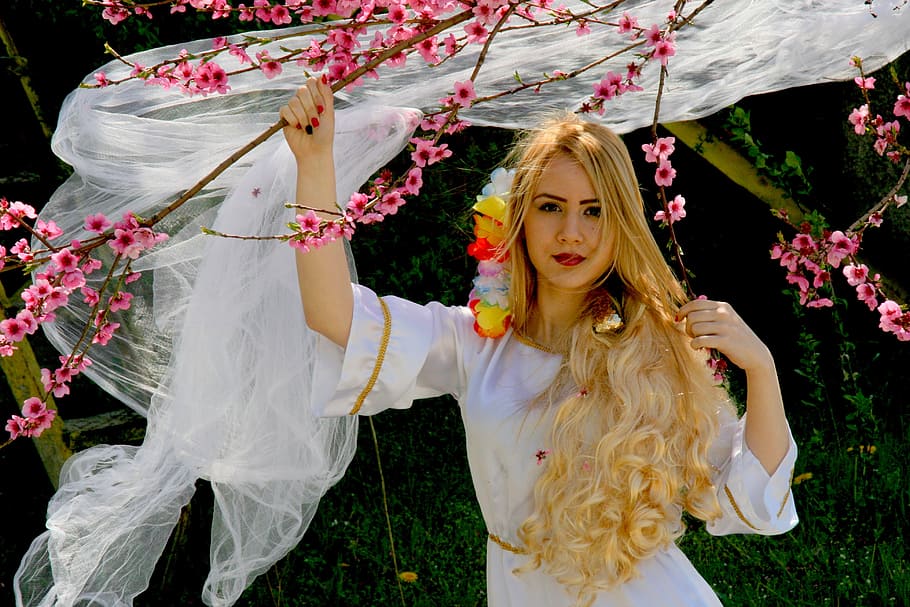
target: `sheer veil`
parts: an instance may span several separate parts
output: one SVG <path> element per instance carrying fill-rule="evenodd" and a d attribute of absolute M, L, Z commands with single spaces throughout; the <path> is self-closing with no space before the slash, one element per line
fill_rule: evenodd
<path fill-rule="evenodd" d="M 18 606 L 85 605 L 126 606 L 145 588 L 181 510 L 199 478 L 211 481 L 215 496 L 210 573 L 202 595 L 208 605 L 232 605 L 252 579 L 265 571 L 299 542 L 323 493 L 342 476 L 355 449 L 356 419 L 318 419 L 309 413 L 315 335 L 307 330 L 301 311 L 292 249 L 272 242 L 226 240 L 200 235 L 200 225 L 235 234 L 280 234 L 292 214 L 282 204 L 294 196 L 293 160 L 278 134 L 231 167 L 161 225 L 172 238 L 136 261 L 133 268 L 143 273 L 117 337 L 92 354 L 91 378 L 127 405 L 149 417 L 142 447 L 96 446 L 71 458 L 63 469 L 59 490 L 49 505 L 47 530 L 33 542 L 14 579 Z M 276 121 L 278 109 L 300 83 L 301 72 L 289 66 L 276 78 L 234 76 L 229 94 L 190 98 L 142 83 L 73 91 L 62 109 L 52 148 L 75 171 L 46 205 L 42 214 L 76 237 L 86 215 L 101 212 L 117 218 L 126 210 L 147 215 L 169 203 L 224 159 Z M 664 122 L 708 115 L 748 95 L 854 76 L 848 57 L 859 54 L 872 70 L 908 50 L 907 15 L 880 6 L 874 19 L 860 0 L 730 0 L 713 2 L 679 38 L 660 115 Z M 431 70 L 414 58 L 404 66 L 383 70 L 377 84 L 338 94 L 336 157 L 339 202 L 344 200 L 407 144 L 421 113 L 471 73 L 479 48 Z M 506 89 L 516 70 L 528 75 L 581 66 L 621 43 L 612 29 L 594 30 L 580 39 L 571 28 L 506 32 L 495 43 L 475 84 L 479 94 Z M 467 110 L 462 116 L 475 124 L 516 128 L 532 125 L 538 112 L 576 107 L 590 94 L 592 80 L 572 79 L 534 94 L 530 91 Z M 643 83 L 647 92 L 618 97 L 600 119 L 621 133 L 649 124 L 653 111 L 656 71 L 649 71 Z M 73 307 L 63 311 L 46 332 L 56 347 L 67 353 L 78 337 L 84 313 Z M 622 5 L 643 24 L 662 21 L 671 3 L 649 0 Z M 209 40 L 135 54 L 134 60 L 150 66 L 180 51 L 210 49 Z M 114 62 L 103 68 L 111 79 L 126 74 L 130 68 Z M 627 58 L 599 70 L 623 71 Z"/>

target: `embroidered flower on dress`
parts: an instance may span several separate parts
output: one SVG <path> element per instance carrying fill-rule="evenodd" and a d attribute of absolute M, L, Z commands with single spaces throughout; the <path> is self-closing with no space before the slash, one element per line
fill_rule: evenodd
<path fill-rule="evenodd" d="M 537 459 L 537 466 L 541 465 L 546 458 L 551 452 L 549 449 L 540 449 L 534 454 Z"/>
<path fill-rule="evenodd" d="M 484 186 L 473 207 L 475 224 L 474 228 L 475 242 L 468 246 L 468 254 L 478 260 L 478 275 L 473 282 L 473 288 L 469 296 L 469 306 L 475 318 L 474 331 L 484 337 L 497 338 L 503 336 L 510 325 L 511 317 L 508 302 L 510 275 L 505 263 L 508 259 L 508 252 L 498 250 L 506 236 L 503 219 L 514 173 L 498 167 L 491 175 L 491 182 Z"/>

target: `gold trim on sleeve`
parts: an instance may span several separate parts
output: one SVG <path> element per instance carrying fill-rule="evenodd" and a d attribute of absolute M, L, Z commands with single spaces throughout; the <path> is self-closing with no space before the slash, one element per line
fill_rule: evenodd
<path fill-rule="evenodd" d="M 511 552 L 515 554 L 527 554 L 526 550 L 520 547 L 514 545 L 502 539 L 496 535 L 490 532 L 488 535 L 489 539 L 495 543 L 504 550 Z"/>
<path fill-rule="evenodd" d="M 354 415 L 358 414 L 366 398 L 374 386 L 378 378 L 387 350 L 390 338 L 391 326 L 391 315 L 388 306 L 381 297 L 378 299 L 382 310 L 384 323 L 383 327 L 383 331 L 373 371 L 363 390 L 357 398 L 353 407 L 349 414 Z"/>
<path fill-rule="evenodd" d="M 742 522 L 750 528 L 756 531 L 759 531 L 759 529 L 749 522 L 744 516 L 732 494 L 727 485 L 724 486 L 724 491 L 731 505 L 735 512 Z"/>
<path fill-rule="evenodd" d="M 783 500 L 779 510 L 777 514 L 777 518 L 781 518 L 780 517 L 783 511 L 789 500 L 790 495 L 792 491 L 788 489 L 788 490 Z"/>
<path fill-rule="evenodd" d="M 792 491 L 792 487 L 795 468 L 791 469 L 791 470 L 787 493 L 785 495 L 782 502 L 777 514 L 777 518 L 781 518 L 780 517 L 783 511 L 788 502 L 790 495 Z"/>

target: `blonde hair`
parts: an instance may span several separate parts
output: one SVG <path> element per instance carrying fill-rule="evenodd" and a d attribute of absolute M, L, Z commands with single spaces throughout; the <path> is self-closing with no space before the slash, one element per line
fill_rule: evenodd
<path fill-rule="evenodd" d="M 512 277 L 510 300 L 515 331 L 524 332 L 534 308 L 536 277 L 525 248 L 522 224 L 544 169 L 558 156 L 568 156 L 585 170 L 601 204 L 602 243 L 612 240 L 613 264 L 587 295 L 587 302 L 566 342 L 569 353 L 549 390 L 539 399 L 553 404 L 548 463 L 534 488 L 534 511 L 517 532 L 531 557 L 518 573 L 540 567 L 576 593 L 579 604 L 590 604 L 597 593 L 635 578 L 638 564 L 670 544 L 683 533 L 682 509 L 705 521 L 720 516 L 707 452 L 717 432 L 720 408 L 733 409 L 722 390 L 715 386 L 704 357 L 689 347 L 689 338 L 676 327 L 675 314 L 686 297 L 649 230 L 637 181 L 625 143 L 609 129 L 570 115 L 549 121 L 520 141 L 508 160 L 516 170 L 506 218 Z M 596 334 L 591 327 L 607 300 L 619 308 L 626 327 L 617 333 Z"/>

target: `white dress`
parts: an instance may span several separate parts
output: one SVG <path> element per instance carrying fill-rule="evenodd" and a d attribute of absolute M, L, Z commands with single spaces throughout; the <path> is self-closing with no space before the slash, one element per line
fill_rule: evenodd
<path fill-rule="evenodd" d="M 475 490 L 488 531 L 507 544 L 517 546 L 516 530 L 531 513 L 533 485 L 545 462 L 547 425 L 535 423 L 537 418 L 526 415 L 525 403 L 549 385 L 560 365 L 560 356 L 528 346 L 509 333 L 498 339 L 480 338 L 473 330 L 473 317 L 468 309 L 432 303 L 422 306 L 393 296 L 380 299 L 366 287 L 354 286 L 353 322 L 347 349 L 321 338 L 312 403 L 319 403 L 318 416 L 373 414 L 389 408 L 408 408 L 414 399 L 451 393 L 459 402 L 466 433 L 467 453 Z M 797 453 L 792 438 L 786 457 L 771 477 L 745 445 L 742 420 L 731 419 L 723 421 L 720 436 L 711 450 L 712 463 L 720 470 L 716 481 L 723 517 L 707 526 L 711 534 L 749 533 L 778 534 L 790 530 L 798 521 L 790 491 L 790 480 Z M 594 607 L 668 606 L 688 607 L 721 605 L 713 591 L 675 544 L 639 565 L 640 576 L 612 591 L 598 594 Z M 528 557 L 508 550 L 490 539 L 487 546 L 488 607 L 556 607 L 573 605 L 573 598 L 564 587 L 540 569 L 519 575 L 512 573 Z"/>

